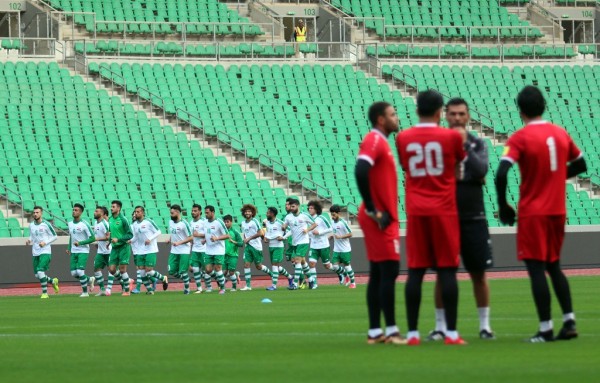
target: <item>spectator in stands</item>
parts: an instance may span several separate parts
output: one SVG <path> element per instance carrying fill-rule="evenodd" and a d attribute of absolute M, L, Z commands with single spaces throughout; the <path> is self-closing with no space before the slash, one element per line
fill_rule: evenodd
<path fill-rule="evenodd" d="M 302 19 L 300 19 L 294 29 L 294 40 L 299 43 L 302 42 L 306 42 L 307 29 Z"/>

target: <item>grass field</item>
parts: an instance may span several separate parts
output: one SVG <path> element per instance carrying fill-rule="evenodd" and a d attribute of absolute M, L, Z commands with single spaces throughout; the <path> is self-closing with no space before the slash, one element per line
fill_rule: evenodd
<path fill-rule="evenodd" d="M 492 280 L 492 325 L 499 338 L 495 341 L 478 340 L 478 321 L 469 282 L 461 282 L 459 329 L 470 345 L 463 347 L 451 347 L 438 343 L 425 343 L 418 347 L 382 345 L 366 346 L 366 327 L 365 286 L 361 285 L 354 291 L 336 286 L 323 286 L 315 291 L 278 291 L 271 293 L 261 290 L 235 293 L 185 296 L 178 292 L 158 293 L 154 296 L 141 296 L 79 299 L 76 295 L 60 295 L 44 301 L 36 297 L 0 297 L 0 382 L 167 382 L 223 382 L 227 381 L 256 382 L 390 382 L 394 381 L 453 382 L 599 382 L 600 360 L 600 280 L 596 277 L 571 277 L 571 282 L 580 335 L 578 340 L 545 344 L 525 344 L 523 339 L 534 334 L 537 325 L 528 280 Z M 425 283 L 420 330 L 423 337 L 433 327 L 432 283 Z M 398 285 L 397 316 L 402 332 L 406 330 L 402 284 Z M 556 328 L 562 322 L 557 303 L 552 302 Z M 272 298 L 273 304 L 261 304 L 264 297 Z"/>

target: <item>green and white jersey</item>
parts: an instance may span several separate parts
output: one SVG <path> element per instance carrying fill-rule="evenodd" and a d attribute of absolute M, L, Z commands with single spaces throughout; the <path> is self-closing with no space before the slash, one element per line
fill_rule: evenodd
<path fill-rule="evenodd" d="M 344 219 L 340 218 L 337 222 L 333 220 L 332 226 L 334 235 L 341 235 L 339 236 L 346 235 L 352 233 L 351 229 L 347 223 Z M 341 239 L 337 239 L 336 240 L 334 236 L 334 252 L 338 252 L 342 253 L 351 251 L 350 238 Z"/>
<path fill-rule="evenodd" d="M 192 235 L 191 227 L 187 221 L 183 220 L 176 222 L 170 219 L 169 226 L 169 230 L 171 237 L 171 254 L 190 254 L 191 245 L 189 242 L 178 246 L 174 246 L 173 243 L 178 242 L 185 240 Z"/>
<path fill-rule="evenodd" d="M 145 218 L 141 221 L 136 220 L 131 224 L 133 235 L 131 242 L 133 255 L 158 254 L 158 249 L 157 238 L 162 234 L 160 230 L 153 220 Z M 152 241 L 147 245 L 144 243 L 148 240 Z"/>
<path fill-rule="evenodd" d="M 284 221 L 276 219 L 272 222 L 268 220 L 265 220 L 266 231 L 265 236 L 269 241 L 269 248 L 284 248 L 284 241 L 280 241 L 275 238 L 281 237 L 286 238 L 286 231 L 289 235 L 289 230 L 284 231 L 283 229 Z"/>
<path fill-rule="evenodd" d="M 291 231 L 292 235 L 292 245 L 295 246 L 301 244 L 308 244 L 310 241 L 308 233 L 302 232 L 313 224 L 313 220 L 310 215 L 304 212 L 300 212 L 296 215 L 290 213 L 286 216 L 284 222 L 288 227 Z"/>
<path fill-rule="evenodd" d="M 261 226 L 259 222 L 256 218 L 252 218 L 251 220 L 247 221 L 243 221 L 241 224 L 241 229 L 244 239 L 255 235 L 261 230 Z M 262 251 L 262 244 L 261 237 L 257 237 L 249 241 L 248 244 L 258 251 Z"/>
<path fill-rule="evenodd" d="M 78 222 L 72 221 L 68 222 L 68 227 L 70 238 L 70 251 L 72 254 L 89 253 L 89 243 L 92 243 L 95 239 L 92 228 L 89 223 L 83 220 L 79 220 Z M 75 242 L 79 242 L 79 246 L 75 246 Z"/>
<path fill-rule="evenodd" d="M 226 227 L 224 223 L 221 219 L 215 219 L 212 221 L 206 221 L 205 229 L 206 241 L 206 254 L 211 256 L 220 255 L 225 255 L 226 246 L 225 241 L 212 241 L 211 238 L 213 236 L 219 237 L 230 234 Z"/>
<path fill-rule="evenodd" d="M 332 233 L 332 228 L 330 222 L 324 216 L 318 215 L 313 217 L 314 221 L 318 226 L 312 230 L 316 230 L 320 233 L 317 235 L 313 235 L 311 230 L 311 240 L 310 249 L 321 249 L 330 247 L 329 238 L 329 234 Z"/>
<path fill-rule="evenodd" d="M 192 233 L 197 232 L 201 234 L 205 234 L 205 228 L 207 220 L 203 218 L 201 218 L 196 221 L 192 220 L 191 219 L 190 224 L 192 231 Z M 193 239 L 192 252 L 199 252 L 203 253 L 206 252 L 206 247 L 205 238 L 198 237 L 194 237 Z"/>
<path fill-rule="evenodd" d="M 50 223 L 43 219 L 39 224 L 34 221 L 30 222 L 30 234 L 29 239 L 32 243 L 32 254 L 34 257 L 38 256 L 42 254 L 51 254 L 51 248 L 50 244 L 56 240 L 57 236 L 55 231 Z M 46 243 L 44 247 L 40 247 L 39 244 L 42 242 Z"/>
<path fill-rule="evenodd" d="M 107 220 L 103 219 L 95 223 L 94 227 L 94 232 L 95 238 L 105 238 L 109 230 L 109 225 Z M 98 241 L 98 254 L 110 254 L 111 250 L 110 241 Z"/>

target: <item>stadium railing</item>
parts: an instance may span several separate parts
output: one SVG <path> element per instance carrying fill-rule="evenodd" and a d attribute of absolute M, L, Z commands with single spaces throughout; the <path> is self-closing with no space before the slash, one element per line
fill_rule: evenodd
<path fill-rule="evenodd" d="M 202 148 L 205 148 L 205 143 L 206 139 L 205 132 L 205 127 L 204 123 L 200 117 L 196 115 L 192 114 L 185 110 L 181 108 L 177 107 L 175 116 L 176 118 L 176 126 L 179 130 L 180 126 L 180 121 L 182 121 L 189 125 L 189 135 L 191 140 L 193 136 L 193 132 L 192 129 L 195 128 L 199 131 L 202 136 L 202 140 L 200 144 Z M 180 116 L 180 113 L 184 114 L 187 118 L 187 119 Z M 200 126 L 194 124 L 192 121 L 199 122 Z"/>
<path fill-rule="evenodd" d="M 11 211 L 10 208 L 10 203 L 15 204 L 19 206 L 21 211 L 21 215 L 20 222 L 21 227 L 24 227 L 25 223 L 24 213 L 25 209 L 24 200 L 23 196 L 16 191 L 5 184 L 0 182 L 0 196 L 4 197 L 6 202 L 6 216 L 8 217 Z M 14 202 L 19 200 L 20 204 Z"/>
<path fill-rule="evenodd" d="M 300 182 L 302 189 L 302 195 L 306 195 L 305 190 L 309 191 L 315 194 L 321 198 L 333 204 L 334 196 L 332 190 L 320 184 L 309 178 L 305 177 Z M 305 182 L 314 187 L 305 186 Z M 320 190 L 323 193 L 319 193 Z"/>
<path fill-rule="evenodd" d="M 121 75 L 113 71 L 106 65 L 101 64 L 99 67 L 99 71 L 101 75 L 102 75 L 103 71 L 105 73 L 110 73 L 111 81 L 111 96 L 114 96 L 115 86 L 116 85 L 117 85 L 123 88 L 126 88 L 126 79 Z M 115 77 L 119 79 L 121 80 L 119 82 L 115 81 Z M 103 75 L 106 79 L 107 76 Z M 139 101 L 138 99 L 138 103 L 139 105 Z"/>
<path fill-rule="evenodd" d="M 12 50 L 17 52 L 18 56 L 25 58 L 29 57 L 50 58 L 54 58 L 57 52 L 56 45 L 60 45 L 62 49 L 63 44 L 55 39 L 53 38 L 46 38 L 29 37 L 25 38 L 2 38 L 2 47 L 8 51 Z"/>
<path fill-rule="evenodd" d="M 248 162 L 248 158 L 247 149 L 245 143 L 226 132 L 219 130 L 216 135 L 217 145 L 217 156 L 223 155 L 223 151 L 222 145 L 228 145 L 230 149 L 229 155 L 231 160 L 235 160 L 234 152 L 238 152 L 243 154 L 244 162 L 244 171 L 247 171 Z M 225 137 L 225 139 L 220 139 L 220 137 Z M 239 144 L 235 147 L 234 143 Z"/>
<path fill-rule="evenodd" d="M 290 176 L 288 171 L 288 167 L 282 163 L 264 154 L 259 154 L 258 159 L 258 169 L 259 177 L 262 178 L 263 174 L 262 168 L 265 167 L 271 169 L 272 175 L 272 181 L 275 182 L 278 174 L 285 177 L 287 181 L 286 189 L 290 189 Z M 279 168 L 275 168 L 277 164 Z"/>

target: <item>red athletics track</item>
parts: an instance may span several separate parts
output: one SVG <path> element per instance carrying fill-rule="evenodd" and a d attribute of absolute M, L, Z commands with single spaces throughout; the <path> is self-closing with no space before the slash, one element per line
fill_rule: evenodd
<path fill-rule="evenodd" d="M 41 295 L 41 289 L 39 284 L 24 284 L 16 286 L 9 286 L 5 288 L 0 288 L 0 297 L 5 296 Z M 525 278 L 528 274 L 524 271 L 499 271 L 487 273 L 489 279 Z M 81 287 L 74 280 L 61 281 L 60 294 L 81 294 Z M 567 276 L 595 276 L 600 275 L 600 268 L 592 269 L 568 269 L 564 271 Z M 263 277 L 254 277 L 252 281 L 252 285 L 254 289 L 263 289 L 271 284 L 270 279 Z M 338 284 L 338 279 L 329 275 L 319 277 L 319 285 L 334 285 Z M 183 284 L 178 281 L 169 284 L 169 291 L 183 291 Z M 356 283 L 363 284 L 367 282 L 368 278 L 365 274 L 356 276 Z M 469 278 L 467 273 L 458 273 L 459 280 L 468 280 Z M 287 283 L 280 277 L 279 289 L 285 290 Z M 427 274 L 424 281 L 431 281 L 435 279 L 435 274 Z M 113 290 L 116 295 L 120 295 L 121 289 L 117 284 Z M 397 282 L 404 282 L 406 279 L 406 275 L 400 275 Z M 192 291 L 195 291 L 195 284 L 192 279 L 191 284 Z M 53 295 L 53 290 L 50 285 L 48 289 L 50 295 Z M 159 294 L 162 290 L 160 283 L 157 288 Z M 244 287 L 244 282 L 242 278 L 242 282 L 240 287 Z M 96 285 L 94 294 L 99 290 Z M 142 294 L 146 291 L 142 285 Z M 227 283 L 228 290 L 232 284 Z"/>

